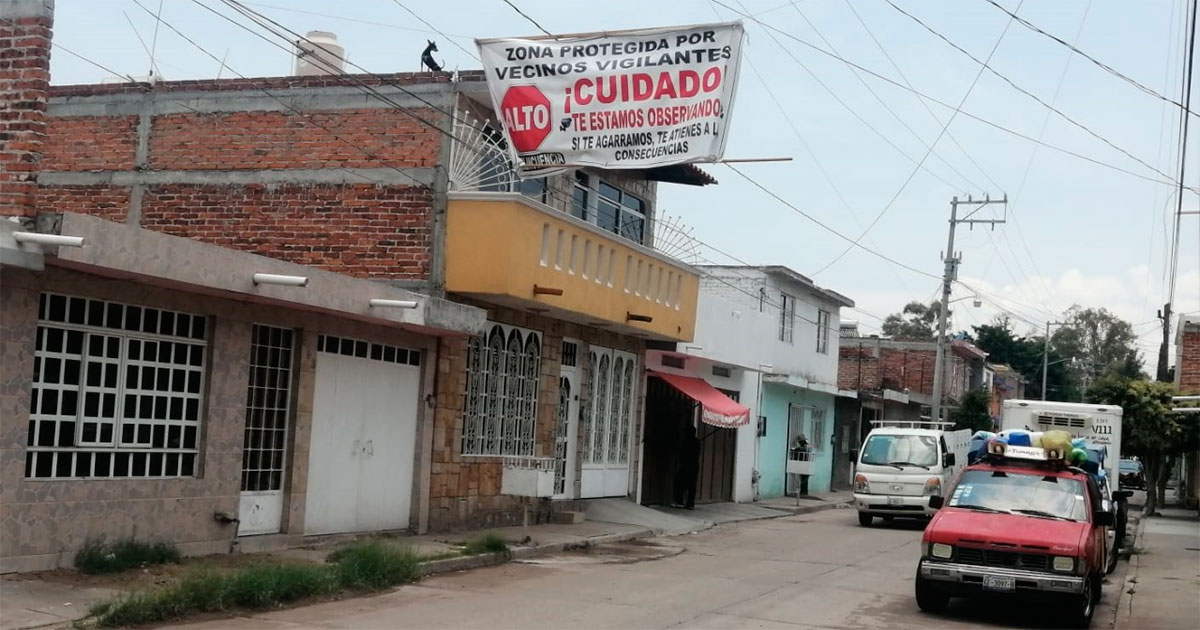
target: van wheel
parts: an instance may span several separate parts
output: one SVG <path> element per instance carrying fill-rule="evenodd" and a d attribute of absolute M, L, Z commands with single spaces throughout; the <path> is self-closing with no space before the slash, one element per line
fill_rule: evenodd
<path fill-rule="evenodd" d="M 1070 627 L 1084 629 L 1089 628 L 1094 614 L 1096 604 L 1099 599 L 1098 576 L 1092 574 L 1084 582 L 1084 589 L 1082 593 L 1071 597 L 1071 602 L 1069 622 Z"/>
<path fill-rule="evenodd" d="M 865 527 L 869 527 L 872 523 L 873 517 L 870 513 L 864 512 L 858 512 L 858 520 L 860 525 Z"/>
<path fill-rule="evenodd" d="M 949 596 L 938 588 L 928 580 L 921 577 L 919 567 L 918 573 L 915 579 L 915 592 L 917 604 L 920 610 L 931 613 L 943 613 L 949 604 Z"/>
<path fill-rule="evenodd" d="M 1118 539 L 1114 544 L 1111 555 L 1110 553 L 1105 571 L 1105 575 L 1113 573 L 1117 566 L 1119 554 L 1119 550 L 1123 541 Z"/>

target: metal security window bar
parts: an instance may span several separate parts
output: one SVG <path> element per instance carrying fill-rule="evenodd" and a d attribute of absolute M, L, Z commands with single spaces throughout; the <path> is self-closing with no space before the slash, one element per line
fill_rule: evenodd
<path fill-rule="evenodd" d="M 823 310 L 818 310 L 817 327 L 816 351 L 821 354 L 828 354 L 829 346 L 829 334 L 831 317 L 830 312 Z"/>
<path fill-rule="evenodd" d="M 811 425 L 810 448 L 812 452 L 817 453 L 825 451 L 827 436 L 825 429 L 825 409 L 819 408 L 811 408 L 809 411 L 811 419 Z"/>
<path fill-rule="evenodd" d="M 781 293 L 782 303 L 780 313 L 780 330 L 779 337 L 780 341 L 787 343 L 793 343 L 795 319 L 796 298 L 785 293 Z"/>
<path fill-rule="evenodd" d="M 187 477 L 197 475 L 201 409 L 204 392 L 207 320 L 204 316 L 44 292 L 40 299 L 25 471 L 26 478 L 45 479 L 104 477 Z"/>
<path fill-rule="evenodd" d="M 262 325 L 253 325 L 251 338 L 250 372 L 247 395 L 243 453 L 242 492 L 270 491 L 282 489 L 285 463 L 287 432 L 290 420 L 291 386 L 293 378 L 294 330 Z"/>
<path fill-rule="evenodd" d="M 592 177 L 583 172 L 576 172 L 570 212 L 574 216 L 639 244 L 645 244 L 646 216 L 645 202 L 616 187 Z"/>
<path fill-rule="evenodd" d="M 636 359 L 629 354 L 594 346 L 589 355 L 589 375 L 592 385 L 590 393 L 591 404 L 585 406 L 583 461 L 590 464 L 623 464 L 629 461 L 629 443 L 635 388 Z"/>
<path fill-rule="evenodd" d="M 461 448 L 464 455 L 518 457 L 532 456 L 534 452 L 537 407 L 541 366 L 541 335 L 537 332 L 500 324 L 491 324 L 487 334 L 472 339 L 468 346 L 468 380 L 465 396 L 462 441 Z"/>

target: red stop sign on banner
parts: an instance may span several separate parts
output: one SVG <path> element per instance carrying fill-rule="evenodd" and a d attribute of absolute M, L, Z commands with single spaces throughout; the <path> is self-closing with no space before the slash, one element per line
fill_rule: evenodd
<path fill-rule="evenodd" d="M 549 134 L 551 127 L 550 100 L 535 86 L 515 86 L 508 89 L 501 102 L 501 114 L 509 132 L 512 143 L 518 153 L 535 152 Z"/>

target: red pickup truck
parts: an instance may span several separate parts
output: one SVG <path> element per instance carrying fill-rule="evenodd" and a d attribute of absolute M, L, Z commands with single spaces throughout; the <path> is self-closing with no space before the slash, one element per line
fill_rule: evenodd
<path fill-rule="evenodd" d="M 965 469 L 947 494 L 930 498 L 930 506 L 938 510 L 924 531 L 921 556 L 915 580 L 916 601 L 923 612 L 944 612 L 951 597 L 998 596 L 1041 603 L 1051 603 L 1068 616 L 1071 627 L 1088 628 L 1101 594 L 1102 579 L 1107 565 L 1106 529 L 1113 524 L 1113 513 L 1104 511 L 1101 492 L 1094 478 L 1081 469 L 1068 466 L 1056 453 L 1039 448 L 989 444 L 989 457 Z"/>

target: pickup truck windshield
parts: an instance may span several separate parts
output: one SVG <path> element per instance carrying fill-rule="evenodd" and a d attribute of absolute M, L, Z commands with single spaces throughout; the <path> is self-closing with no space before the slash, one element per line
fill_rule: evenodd
<path fill-rule="evenodd" d="M 877 434 L 869 437 L 863 447 L 861 463 L 872 465 L 887 465 L 929 467 L 938 465 L 939 448 L 936 437 L 924 435 L 897 435 Z"/>
<path fill-rule="evenodd" d="M 1040 475 L 1035 472 L 1021 473 L 981 470 L 970 470 L 963 473 L 948 502 L 948 506 L 969 509 L 981 509 L 1084 522 L 1087 518 L 1084 484 L 1074 479 Z"/>
<path fill-rule="evenodd" d="M 1123 472 L 1138 472 L 1141 470 L 1141 466 L 1139 462 L 1132 460 L 1121 460 L 1120 465 L 1120 470 Z"/>

